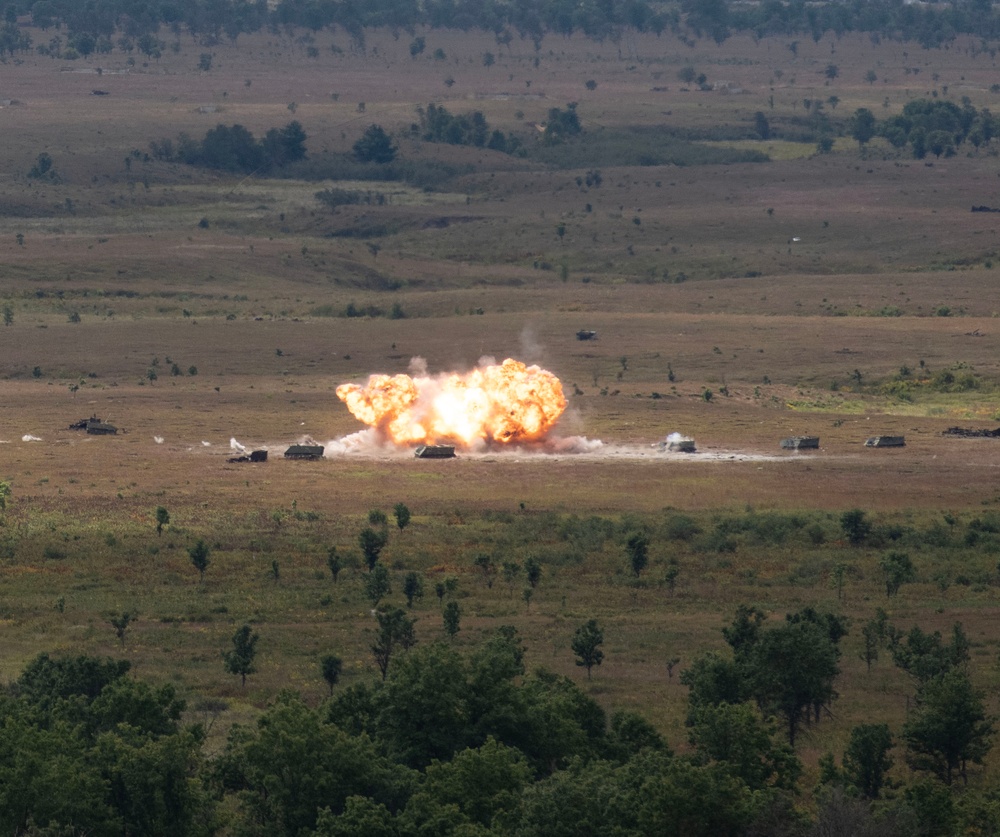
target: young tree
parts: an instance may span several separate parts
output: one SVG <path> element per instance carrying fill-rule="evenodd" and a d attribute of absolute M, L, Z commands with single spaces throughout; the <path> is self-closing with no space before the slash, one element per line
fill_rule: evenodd
<path fill-rule="evenodd" d="M 137 620 L 138 616 L 138 611 L 126 611 L 118 615 L 111 615 L 108 620 L 112 627 L 123 648 L 125 645 L 126 633 L 131 623 Z"/>
<path fill-rule="evenodd" d="M 327 560 L 327 565 L 331 573 L 335 585 L 338 581 L 339 574 L 342 568 L 342 563 L 337 550 L 336 546 L 332 546 L 328 549 Z"/>
<path fill-rule="evenodd" d="M 242 685 L 245 689 L 246 677 L 250 674 L 257 672 L 254 662 L 256 654 L 256 647 L 259 637 L 247 623 L 236 631 L 232 638 L 233 650 L 222 654 L 226 670 L 230 673 L 241 677 Z"/>
<path fill-rule="evenodd" d="M 371 601 L 373 608 L 377 608 L 381 600 L 391 592 L 389 572 L 387 568 L 382 564 L 378 564 L 364 577 L 363 584 L 366 597 Z"/>
<path fill-rule="evenodd" d="M 399 532 L 401 532 L 409 525 L 411 518 L 411 514 L 409 509 L 404 503 L 400 502 L 394 506 L 393 512 Z"/>
<path fill-rule="evenodd" d="M 626 550 L 629 560 L 631 568 L 637 579 L 648 564 L 648 539 L 644 533 L 635 533 L 629 537 L 626 543 Z"/>
<path fill-rule="evenodd" d="M 11 326 L 14 322 L 14 313 L 12 308 L 8 305 L 3 307 L 3 320 L 5 326 Z"/>
<path fill-rule="evenodd" d="M 170 523 L 170 515 L 167 509 L 162 506 L 158 506 L 155 511 L 156 525 L 156 529 L 158 536 L 162 534 L 163 527 Z"/>
<path fill-rule="evenodd" d="M 913 769 L 931 772 L 940 780 L 950 785 L 956 773 L 967 783 L 967 763 L 981 764 L 991 747 L 991 741 L 994 731 L 992 719 L 986 714 L 981 693 L 974 689 L 966 672 L 952 670 L 923 683 L 917 694 L 917 706 L 904 724 L 903 735 L 908 747 L 907 760 Z"/>
<path fill-rule="evenodd" d="M 514 587 L 520 574 L 522 568 L 520 564 L 514 561 L 504 561 L 501 570 L 504 581 L 508 586 L 510 594 L 512 598 Z"/>
<path fill-rule="evenodd" d="M 406 650 L 413 646 L 416 642 L 414 630 L 415 619 L 408 618 L 403 610 L 395 608 L 385 612 L 377 611 L 376 616 L 378 627 L 376 636 L 371 648 L 375 660 L 383 679 L 386 679 L 389 666 L 394 653 L 399 648 Z"/>
<path fill-rule="evenodd" d="M 419 573 L 412 571 L 405 575 L 403 585 L 403 592 L 407 601 L 407 606 L 411 608 L 415 598 L 421 598 L 423 595 L 423 586 L 422 579 Z"/>
<path fill-rule="evenodd" d="M 456 601 L 449 601 L 445 606 L 442 613 L 444 630 L 450 638 L 454 639 L 460 629 L 461 608 Z"/>
<path fill-rule="evenodd" d="M 321 660 L 321 669 L 323 678 L 328 684 L 331 696 L 332 696 L 334 687 L 338 683 L 342 668 L 342 659 L 334 655 L 325 655 Z"/>
<path fill-rule="evenodd" d="M 905 553 L 893 551 L 886 554 L 880 559 L 879 564 L 884 576 L 887 597 L 891 597 L 897 594 L 902 584 L 914 581 L 916 577 L 915 569 L 909 555 Z"/>
<path fill-rule="evenodd" d="M 484 580 L 488 589 L 492 588 L 493 582 L 497 572 L 497 568 L 492 558 L 488 554 L 480 553 L 475 560 L 475 566 L 479 568 L 483 574 Z"/>
<path fill-rule="evenodd" d="M 878 660 L 881 637 L 878 626 L 873 619 L 867 623 L 862 629 L 863 647 L 860 657 L 866 664 L 867 670 L 870 672 L 872 664 Z"/>
<path fill-rule="evenodd" d="M 187 550 L 194 567 L 199 571 L 200 577 L 203 580 L 204 573 L 210 563 L 209 558 L 210 550 L 204 540 L 199 539 L 195 545 Z"/>
<path fill-rule="evenodd" d="M 5 481 L 0 481 L 0 511 L 6 511 L 8 499 L 11 494 L 11 484 Z"/>
<path fill-rule="evenodd" d="M 524 568 L 527 581 L 532 589 L 536 588 L 540 580 L 542 572 L 542 567 L 538 560 L 533 555 L 525 559 Z"/>
<path fill-rule="evenodd" d="M 603 632 L 596 619 L 590 619 L 575 631 L 571 644 L 571 648 L 577 657 L 576 665 L 586 667 L 589 680 L 591 676 L 592 667 L 601 665 L 604 655 L 600 647 L 604 640 Z"/>
<path fill-rule="evenodd" d="M 359 536 L 359 544 L 370 572 L 378 562 L 381 553 L 388 541 L 388 536 L 386 530 L 382 529 L 374 529 L 369 527 L 362 530 Z"/>
<path fill-rule="evenodd" d="M 871 800 L 878 799 L 887 780 L 887 773 L 894 763 L 888 752 L 893 748 L 892 736 L 888 726 L 884 724 L 862 724 L 852 729 L 849 743 L 843 758 L 843 767 L 846 779 L 865 798 Z"/>

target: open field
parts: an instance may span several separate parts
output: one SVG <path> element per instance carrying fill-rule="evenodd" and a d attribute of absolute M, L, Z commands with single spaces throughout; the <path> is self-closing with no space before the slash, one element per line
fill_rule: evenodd
<path fill-rule="evenodd" d="M 777 619 L 809 604 L 850 617 L 833 719 L 806 731 L 799 750 L 811 778 L 824 751 L 841 752 L 852 725 L 877 719 L 900 725 L 913 685 L 887 658 L 866 673 L 859 629 L 882 606 L 898 625 L 947 632 L 961 620 L 971 640 L 975 684 L 997 695 L 997 543 L 967 535 L 1000 505 L 1000 439 L 942 437 L 948 426 L 1000 426 L 1000 214 L 969 209 L 998 203 L 996 148 L 916 161 L 876 139 L 863 151 L 845 134 L 826 155 L 813 142 L 717 140 L 771 154 L 770 162 L 642 166 L 615 158 L 632 136 L 744 126 L 764 111 L 776 131 L 797 129 L 806 99 L 825 101 L 835 123 L 864 106 L 883 118 L 920 96 L 994 104 L 995 59 L 966 43 L 935 52 L 854 37 L 788 46 L 781 38 L 686 45 L 668 36 L 610 44 L 549 37 L 537 55 L 528 41 L 499 48 L 491 36 L 427 32 L 428 53 L 411 59 L 405 38 L 370 35 L 364 55 L 329 33 L 307 43 L 268 34 L 212 47 L 211 71 L 199 71 L 197 44 L 128 66 L 125 54 L 67 62 L 32 54 L 4 65 L 0 86 L 0 304 L 11 316 L 0 328 L 0 477 L 13 488 L 0 529 L 0 612 L 5 637 L 0 676 L 12 680 L 41 651 L 124 655 L 139 675 L 177 684 L 197 721 L 225 700 L 211 746 L 231 721 L 248 719 L 286 686 L 318 703 L 326 695 L 317 660 L 331 650 L 345 657 L 344 684 L 372 679 L 370 607 L 362 592 L 358 536 L 372 510 L 407 504 L 414 522 L 392 535 L 385 553 L 399 602 L 403 571 L 423 572 L 426 593 L 413 610 L 421 643 L 443 637 L 435 581 L 458 577 L 464 648 L 500 624 L 515 624 L 527 643 L 529 663 L 582 679 L 568 644 L 574 629 L 593 616 L 605 626 L 607 660 L 584 687 L 607 708 L 637 708 L 682 750 L 687 691 L 665 665 L 725 645 L 719 632 L 741 602 L 757 604 Z M 339 384 L 407 370 L 416 356 L 434 373 L 472 368 L 483 356 L 537 363 L 561 378 L 570 405 L 555 435 L 602 442 L 585 453 L 491 450 L 436 463 L 386 448 L 341 454 L 335 442 L 361 429 L 334 394 Z M 305 127 L 310 165 L 346 152 L 373 122 L 396 135 L 401 159 L 442 172 L 439 183 L 316 180 L 219 174 L 147 156 L 150 141 L 241 123 L 258 136 L 295 118 Z M 407 129 L 431 101 L 457 113 L 480 109 L 491 125 L 533 141 L 550 110 L 574 101 L 586 136 L 609 135 L 607 148 L 571 152 L 580 166 L 416 140 Z M 854 549 L 845 542 L 839 515 L 853 507 L 900 531 L 919 578 L 888 599 L 878 564 L 886 542 Z M 507 559 L 543 558 L 544 579 L 526 607 L 521 584 L 484 586 L 472 562 L 483 551 Z M 261 632 L 260 669 L 242 689 L 219 659 L 242 622 Z M 707 542 L 721 521 L 771 515 L 790 531 L 773 539 L 742 534 L 719 549 Z M 620 541 L 632 525 L 654 532 L 647 576 L 633 584 Z M 315 193 L 330 186 L 383 194 L 384 204 L 326 207 Z M 329 447 L 321 462 L 284 462 L 283 448 L 306 437 Z M 699 454 L 664 455 L 651 447 L 674 430 L 695 437 Z M 93 413 L 123 428 L 116 437 L 91 437 L 66 427 Z M 271 451 L 268 464 L 229 464 L 230 439 Z M 695 521 L 704 541 L 669 538 L 669 521 L 683 512 Z M 777 445 L 787 435 L 820 435 L 819 452 L 785 453 Z M 580 536 L 574 528 L 594 515 L 615 521 L 615 537 Z M 186 552 L 201 537 L 212 547 L 211 565 L 200 580 Z M 120 647 L 107 618 L 130 608 L 141 614 Z M 872 434 L 906 435 L 904 449 L 870 450 L 861 444 Z M 335 585 L 324 563 L 332 545 L 351 562 Z M 688 65 L 720 87 L 700 91 L 677 80 Z M 57 179 L 27 177 L 39 153 L 49 153 Z M 833 581 L 837 564 L 852 568 L 840 597 Z M 171 524 L 157 536 L 156 507 L 169 509 Z M 674 590 L 664 580 L 670 560 L 681 567 Z M 984 778 L 996 783 L 1000 760 L 992 754 Z M 378 316 L 343 317 L 349 304 Z"/>

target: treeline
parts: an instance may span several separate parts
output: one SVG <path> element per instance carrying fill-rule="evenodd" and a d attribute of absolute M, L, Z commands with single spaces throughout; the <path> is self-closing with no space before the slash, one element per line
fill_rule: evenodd
<path fill-rule="evenodd" d="M 94 0 L 84 4 L 71 0 L 14 0 L 6 5 L 6 20 L 13 25 L 19 16 L 28 16 L 40 28 L 66 27 L 74 39 L 87 34 L 86 49 L 102 44 L 110 49 L 116 33 L 130 40 L 153 35 L 166 26 L 178 36 L 183 29 L 206 45 L 246 33 L 301 28 L 313 31 L 342 28 L 363 49 L 366 30 L 381 27 L 412 32 L 418 27 L 496 32 L 499 43 L 509 43 L 514 36 L 533 39 L 537 48 L 546 34 L 568 35 L 578 33 L 597 40 L 620 39 L 626 31 L 661 33 L 668 30 L 683 36 L 709 37 L 721 42 L 734 33 L 748 32 L 757 37 L 774 36 L 822 38 L 827 33 L 867 32 L 878 38 L 917 42 L 926 47 L 943 46 L 961 34 L 971 34 L 988 41 L 1000 37 L 1000 18 L 991 4 L 970 0 L 941 4 L 908 4 L 890 0 L 871 0 L 865 3 L 822 2 L 807 3 L 773 1 L 751 4 L 717 0 L 680 0 L 679 4 L 646 0 L 612 0 L 608 2 L 568 4 L 560 0 L 382 0 L 357 4 L 348 0 L 284 0 L 272 6 L 264 0 L 137 0 L 126 4 L 118 0 Z M 30 49 L 30 41 L 0 39 L 0 49 Z"/>
<path fill-rule="evenodd" d="M 271 128 L 261 140 L 256 140 L 251 132 L 241 125 L 226 126 L 221 124 L 208 131 L 202 140 L 196 140 L 184 133 L 180 134 L 176 142 L 168 138 L 150 143 L 151 154 L 157 159 L 188 164 L 222 171 L 249 173 L 255 172 L 266 173 L 306 158 L 305 142 L 307 137 L 300 123 L 294 121 L 279 129 Z"/>
<path fill-rule="evenodd" d="M 819 835 L 824 822 L 849 819 L 853 835 L 994 833 L 1000 825 L 990 791 L 964 787 L 974 766 L 989 753 L 994 728 L 967 673 L 969 642 L 957 624 L 951 636 L 895 628 L 881 610 L 863 629 L 869 667 L 883 647 L 916 684 L 911 709 L 899 731 L 877 722 L 854 727 L 842 753 L 823 756 L 815 821 L 797 807 L 804 769 L 794 749 L 797 728 L 818 723 L 832 705 L 846 619 L 806 608 L 771 626 L 759 609 L 742 605 L 722 633 L 729 650 L 706 653 L 681 674 L 690 692 L 685 751 L 678 754 L 642 716 L 630 711 L 607 713 L 572 680 L 541 670 L 528 673 L 521 639 L 513 627 L 498 628 L 466 657 L 447 641 L 414 647 L 413 633 L 390 654 L 376 641 L 372 648 L 384 677 L 333 692 L 340 660 L 323 658 L 332 697 L 315 708 L 291 691 L 280 694 L 253 725 L 234 725 L 220 754 L 208 756 L 203 725 L 182 723 L 186 707 L 170 685 L 155 687 L 130 677 L 128 661 L 40 656 L 0 696 L 0 829 L 9 834 L 157 834 L 190 837 L 220 833 L 297 837 L 440 835 L 547 837 L 561 834 L 672 835 L 690 837 L 752 834 Z M 904 785 L 892 771 L 898 742 L 913 773 Z M 256 668 L 226 660 L 228 670 L 244 677 Z M 950 789 L 961 778 L 961 795 Z"/>

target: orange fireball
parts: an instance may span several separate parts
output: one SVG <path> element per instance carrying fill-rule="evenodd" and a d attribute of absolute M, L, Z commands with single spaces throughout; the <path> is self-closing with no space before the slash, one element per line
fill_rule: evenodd
<path fill-rule="evenodd" d="M 356 418 L 377 429 L 397 444 L 450 442 L 469 446 L 479 441 L 509 443 L 539 440 L 551 429 L 567 405 L 559 378 L 546 370 L 508 358 L 502 364 L 482 366 L 464 374 L 452 374 L 433 378 L 404 375 L 372 375 L 365 386 L 345 383 L 337 388 L 336 393 Z"/>

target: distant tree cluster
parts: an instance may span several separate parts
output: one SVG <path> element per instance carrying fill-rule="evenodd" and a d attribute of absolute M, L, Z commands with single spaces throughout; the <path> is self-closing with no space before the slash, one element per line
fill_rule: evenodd
<path fill-rule="evenodd" d="M 257 172 L 268 173 L 306 157 L 306 134 L 299 122 L 293 121 L 279 129 L 271 128 L 259 142 L 243 125 L 226 126 L 221 124 L 209 130 L 200 142 L 183 133 L 178 138 L 176 144 L 170 139 L 150 142 L 151 155 L 159 159 L 228 172 L 252 173 Z"/>
<path fill-rule="evenodd" d="M 988 108 L 976 109 L 966 97 L 960 106 L 954 102 L 930 99 L 920 99 L 907 102 L 900 114 L 889 118 L 878 126 L 878 133 L 898 148 L 909 146 L 915 158 L 921 159 L 930 153 L 936 157 L 953 156 L 966 141 L 978 149 L 989 145 L 991 141 L 1000 131 L 1000 118 L 993 116 Z"/>
<path fill-rule="evenodd" d="M 509 154 L 516 154 L 522 150 L 522 143 L 515 135 L 505 135 L 501 130 L 491 130 L 482 112 L 477 110 L 469 114 L 452 115 L 445 107 L 430 103 L 426 109 L 418 107 L 417 111 L 420 121 L 419 126 L 415 125 L 411 131 L 425 141 L 487 148 Z"/>

